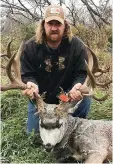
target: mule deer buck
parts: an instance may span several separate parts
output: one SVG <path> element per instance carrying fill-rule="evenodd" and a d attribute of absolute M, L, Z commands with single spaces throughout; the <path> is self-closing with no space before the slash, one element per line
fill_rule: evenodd
<path fill-rule="evenodd" d="M 112 125 L 111 121 L 93 120 L 83 119 L 76 117 L 72 117 L 70 113 L 71 113 L 75 110 L 76 106 L 79 102 L 73 101 L 75 102 L 60 102 L 58 105 L 54 104 L 48 104 L 44 102 L 42 96 L 34 94 L 36 101 L 37 111 L 35 114 L 39 114 L 40 119 L 39 123 L 40 135 L 46 150 L 49 151 L 53 151 L 57 159 L 61 161 L 66 158 L 71 157 L 75 158 L 77 161 L 82 160 L 86 162 L 84 163 L 89 163 L 102 164 L 104 160 L 111 160 L 112 156 Z M 98 62 L 96 56 L 92 51 L 92 50 L 87 47 L 88 55 L 88 65 L 86 62 L 86 66 L 88 74 L 83 86 L 80 90 L 83 96 L 87 96 L 91 95 L 94 98 L 100 101 L 107 98 L 106 94 L 103 98 L 96 98 L 93 94 L 93 90 L 96 85 L 101 85 L 96 82 L 93 74 L 97 72 L 108 72 L 105 70 L 101 70 L 98 66 Z M 9 78 L 12 84 L 6 86 L 2 86 L 0 90 L 5 91 L 11 89 L 26 89 L 26 85 L 21 80 L 19 69 L 17 71 L 16 67 L 18 63 L 18 60 L 15 60 L 15 55 L 12 56 L 11 56 L 6 69 Z M 16 73 L 16 78 L 12 75 L 11 70 L 11 66 Z M 17 54 L 17 55 L 21 55 L 21 47 Z M 11 54 L 9 46 L 8 47 L 8 54 Z M 101 84 L 103 86 L 108 85 L 111 81 L 106 84 Z"/>

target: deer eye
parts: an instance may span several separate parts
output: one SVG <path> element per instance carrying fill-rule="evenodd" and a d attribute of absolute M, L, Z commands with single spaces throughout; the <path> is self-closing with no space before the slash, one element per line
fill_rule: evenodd
<path fill-rule="evenodd" d="M 63 125 L 62 124 L 61 122 L 60 124 L 58 119 L 56 122 L 56 127 L 59 128 Z"/>
<path fill-rule="evenodd" d="M 62 124 L 59 124 L 58 128 L 59 128 L 64 124 L 60 123 Z"/>

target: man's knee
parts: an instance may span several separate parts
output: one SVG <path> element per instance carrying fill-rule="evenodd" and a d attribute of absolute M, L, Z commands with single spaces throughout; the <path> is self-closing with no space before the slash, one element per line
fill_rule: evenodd
<path fill-rule="evenodd" d="M 86 118 L 90 109 L 91 101 L 91 97 L 84 97 L 83 101 L 80 103 L 78 107 L 72 115 L 74 117 Z"/>

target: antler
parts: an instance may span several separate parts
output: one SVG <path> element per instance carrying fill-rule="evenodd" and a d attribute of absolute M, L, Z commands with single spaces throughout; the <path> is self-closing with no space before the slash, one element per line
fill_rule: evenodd
<path fill-rule="evenodd" d="M 98 83 L 99 86 L 99 83 L 96 82 L 92 72 L 90 70 L 89 66 L 86 61 L 85 61 L 87 72 L 88 74 L 84 83 L 80 89 L 79 89 L 81 92 L 83 96 L 93 96 L 91 97 L 98 101 L 105 101 L 109 95 L 109 93 L 108 93 L 102 97 L 101 98 L 97 98 L 94 94 L 94 88 L 95 88 Z M 109 82 L 105 84 L 104 82 L 104 84 L 100 84 L 101 88 L 102 87 L 107 85 L 111 83 L 113 81 L 109 81 Z"/>
<path fill-rule="evenodd" d="M 100 72 L 100 74 L 101 74 L 105 73 L 109 71 L 109 68 L 105 70 L 102 70 L 100 67 L 99 69 L 98 60 L 95 54 L 91 49 L 92 48 L 90 48 L 86 46 L 88 58 L 88 65 L 85 61 L 86 65 L 86 66 L 88 74 L 86 79 L 83 85 L 80 90 L 82 92 L 84 92 L 84 88 L 87 88 L 87 90 L 90 83 L 90 89 L 89 87 L 90 91 L 89 94 L 83 94 L 84 96 L 87 95 L 85 96 L 91 95 L 95 100 L 99 101 L 103 101 L 108 98 L 109 93 L 108 93 L 104 96 L 102 98 L 98 98 L 94 95 L 93 91 L 96 86 L 105 87 L 109 85 L 112 81 L 112 80 L 107 81 L 109 82 L 104 83 L 100 83 L 96 82 L 95 77 L 95 73 Z"/>
<path fill-rule="evenodd" d="M 107 73 L 109 71 L 110 67 L 106 68 L 108 69 L 103 69 L 99 68 L 98 60 L 95 53 L 93 51 L 90 47 L 89 41 L 87 39 L 87 45 L 85 45 L 89 54 L 91 53 L 91 54 L 93 58 L 94 63 L 92 73 L 93 71 L 94 76 L 97 77 L 101 76 L 103 73 Z M 95 73 L 99 72 L 98 73 L 98 74 Z"/>
<path fill-rule="evenodd" d="M 98 66 L 98 61 L 95 54 L 93 52 L 93 56 L 91 53 L 88 53 L 88 64 L 85 60 L 85 63 L 87 71 L 87 76 L 85 81 L 81 88 L 79 89 L 82 95 L 85 96 L 92 96 L 95 100 L 99 101 L 103 101 L 106 100 L 109 95 L 108 93 L 102 97 L 101 98 L 97 98 L 94 94 L 93 92 L 95 87 L 97 86 L 95 85 L 99 85 L 99 83 L 96 82 L 95 79 L 94 75 L 93 75 L 95 68 L 94 69 L 95 65 L 95 60 L 96 62 L 97 69 L 96 70 L 104 72 L 104 71 L 101 70 Z M 67 108 L 73 108 L 76 104 L 76 102 L 59 102 L 61 103 L 57 106 L 56 111 L 57 115 L 61 117 L 61 116 L 64 112 L 64 109 L 65 111 L 69 109 Z M 100 85 L 101 86 L 105 86 L 111 83 L 111 81 L 107 82 L 109 83 L 104 84 L 100 84 Z M 63 90 L 60 91 L 64 94 L 66 94 L 63 91 Z M 69 93 L 68 94 L 69 96 Z"/>
<path fill-rule="evenodd" d="M 87 72 L 88 74 L 86 79 L 84 83 L 80 89 L 79 89 L 81 92 L 83 96 L 93 96 L 91 97 L 98 101 L 105 101 L 109 95 L 109 93 L 108 93 L 102 97 L 100 98 L 99 98 L 95 96 L 93 90 L 94 92 L 94 88 L 95 88 L 97 84 L 93 75 L 89 68 L 89 67 L 86 61 L 85 61 Z M 102 85 L 102 84 L 99 86 L 104 86 L 105 84 Z M 89 81 L 90 79 L 90 83 Z"/>
<path fill-rule="evenodd" d="M 103 69 L 99 68 L 98 60 L 95 54 L 91 48 L 87 47 L 87 48 L 90 52 L 93 58 L 94 63 L 93 70 L 92 71 L 95 76 L 96 71 L 97 72 L 100 72 L 102 74 L 108 72 L 110 68 L 108 67 L 107 69 Z"/>
<path fill-rule="evenodd" d="M 95 76 L 93 77 L 98 77 L 102 75 L 104 73 L 105 73 L 109 72 L 110 68 L 109 66 L 107 69 L 103 69 L 99 68 L 98 60 L 95 53 L 94 53 L 92 49 L 86 46 L 87 49 L 88 59 L 90 61 L 92 57 L 92 61 L 93 59 L 92 65 L 90 68 L 91 63 L 90 65 L 90 63 L 88 63 L 89 67 L 93 74 Z M 104 87 L 109 85 L 112 81 L 111 79 L 110 81 L 109 81 L 105 83 L 99 83 L 95 81 L 97 86 L 99 86 Z M 91 68 L 92 66 L 92 69 L 92 71 Z"/>
<path fill-rule="evenodd" d="M 23 90 L 21 89 L 26 89 L 26 84 L 22 82 L 20 73 L 20 69 L 19 62 L 20 56 L 22 52 L 23 44 L 24 46 L 24 40 L 20 46 L 19 50 L 18 50 L 17 54 L 14 54 L 13 56 L 11 53 L 10 46 L 12 41 L 10 41 L 7 47 L 7 55 L 6 55 L 9 59 L 8 63 L 6 67 L 6 71 L 7 75 L 11 82 L 11 84 L 3 86 L 1 86 L 1 91 L 4 91 L 12 89 L 19 89 Z M 15 79 L 11 72 L 11 68 L 13 65 L 13 70 L 15 75 Z M 17 55 L 16 59 L 15 57 Z"/>
<path fill-rule="evenodd" d="M 45 110 L 45 106 L 46 104 L 43 100 L 45 96 L 45 92 L 46 93 L 45 91 L 41 96 L 38 94 L 34 92 L 34 96 L 36 101 L 36 106 L 38 109 L 38 111 L 34 114 L 37 115 L 35 114 L 40 114 L 41 117 L 43 117 L 43 114 Z"/>
<path fill-rule="evenodd" d="M 36 106 L 38 109 L 38 111 L 34 114 L 37 115 L 35 114 L 40 114 L 40 116 L 43 116 L 43 113 L 45 109 L 44 107 L 45 103 L 43 100 L 43 99 L 38 93 L 37 95 L 34 91 L 34 95 L 36 102 Z"/>
<path fill-rule="evenodd" d="M 23 40 L 19 48 L 17 53 L 13 55 L 12 56 L 10 47 L 12 42 L 12 40 L 11 40 L 8 45 L 7 48 L 7 54 L 5 54 L 5 56 L 9 59 L 8 63 L 6 67 L 6 71 L 7 75 L 10 80 L 11 83 L 9 85 L 1 86 L 1 91 L 4 91 L 14 89 L 18 89 L 22 90 L 27 88 L 26 84 L 22 82 L 21 78 L 20 67 L 20 56 L 21 56 L 24 43 L 24 42 Z M 34 113 L 36 114 L 39 113 L 41 114 L 43 110 L 44 113 L 44 102 L 42 96 L 43 96 L 45 95 L 40 96 L 39 94 L 34 93 L 34 95 L 36 99 L 36 105 L 38 108 L 38 112 Z M 11 67 L 13 67 L 14 75 L 12 75 L 11 70 L 12 72 Z M 3 56 L 3 55 L 1 56 L 2 58 Z M 15 78 L 14 76 L 15 74 Z"/>

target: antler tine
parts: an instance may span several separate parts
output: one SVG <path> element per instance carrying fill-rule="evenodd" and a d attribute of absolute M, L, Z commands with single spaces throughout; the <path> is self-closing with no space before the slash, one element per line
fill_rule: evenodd
<path fill-rule="evenodd" d="M 60 93 L 62 94 L 66 94 L 65 93 L 62 87 L 59 87 L 61 91 Z"/>
<path fill-rule="evenodd" d="M 100 98 L 97 98 L 94 94 L 92 97 L 97 101 L 104 101 L 108 98 L 109 94 L 108 92 L 107 94 Z"/>
<path fill-rule="evenodd" d="M 95 74 L 94 72 L 94 77 L 99 77 L 104 73 L 100 72 L 96 72 Z"/>
<path fill-rule="evenodd" d="M 104 73 L 105 73 L 109 72 L 110 68 L 109 66 L 107 69 L 99 72 L 95 72 L 94 75 L 94 77 L 99 77 Z"/>
<path fill-rule="evenodd" d="M 19 48 L 15 58 L 13 61 L 13 67 L 15 71 L 16 69 L 15 73 L 15 75 L 20 81 L 21 79 L 20 66 L 20 57 L 22 53 L 23 48 L 25 41 L 22 41 L 22 42 Z"/>
<path fill-rule="evenodd" d="M 0 57 L 2 57 L 6 60 L 8 61 L 8 57 L 7 54 L 1 54 Z"/>
<path fill-rule="evenodd" d="M 95 78 L 94 77 L 92 73 L 93 72 L 91 72 L 86 60 L 85 59 L 86 70 L 87 68 L 87 73 L 90 79 L 92 88 L 95 88 L 96 86 Z"/>
<path fill-rule="evenodd" d="M 15 59 L 18 60 L 19 60 L 23 49 L 24 43 L 25 45 L 25 41 L 24 39 L 21 43 L 16 56 Z"/>
<path fill-rule="evenodd" d="M 96 82 L 97 87 L 98 86 L 105 87 L 112 83 L 112 80 L 107 81 L 109 82 L 104 83 L 100 83 Z"/>
<path fill-rule="evenodd" d="M 11 66 L 13 62 L 13 60 L 16 54 L 14 54 L 10 59 L 6 67 L 6 69 L 7 75 L 11 82 L 12 83 L 6 86 L 1 86 L 1 91 L 4 91 L 12 89 L 22 89 L 20 90 L 25 89 L 26 89 L 27 85 L 26 87 L 26 84 L 25 84 L 21 81 L 19 79 L 15 79 L 12 74 L 11 71 Z"/>
<path fill-rule="evenodd" d="M 95 88 L 96 84 L 95 79 L 92 73 L 93 69 L 94 63 L 93 57 L 91 53 L 89 53 L 89 46 L 88 48 L 85 44 L 88 56 L 88 64 L 86 60 L 85 61 L 86 68 L 87 72 L 88 73 L 85 81 L 83 85 L 80 89 L 81 92 L 85 94 L 89 94 L 89 90 L 91 90 L 91 88 Z M 90 94 L 91 96 L 92 94 L 92 90 Z"/>
<path fill-rule="evenodd" d="M 12 41 L 10 41 L 10 43 L 8 45 L 7 52 L 7 56 L 10 58 L 6 67 L 6 71 L 7 75 L 11 82 L 12 83 L 6 86 L 1 86 L 1 91 L 5 91 L 11 89 L 19 89 L 23 90 L 21 89 L 26 89 L 27 87 L 25 83 L 24 84 L 20 78 L 20 71 L 19 66 L 17 62 L 18 61 L 14 61 L 16 60 L 14 59 L 16 55 L 16 52 L 15 54 L 11 56 L 10 46 Z M 11 68 L 13 64 L 14 72 L 16 76 L 15 77 L 17 78 L 14 78 L 11 72 Z"/>
<path fill-rule="evenodd" d="M 17 54 L 14 54 L 10 59 L 6 67 L 6 72 L 8 76 L 8 77 L 12 83 L 13 81 L 14 83 L 15 79 L 12 75 L 11 71 L 11 67 L 15 56 Z"/>
<path fill-rule="evenodd" d="M 96 87 L 96 84 L 95 79 L 91 71 L 90 70 L 90 69 L 85 59 L 86 70 L 87 68 L 87 74 L 88 74 L 84 83 L 80 89 L 79 89 L 83 96 L 84 95 L 92 95 L 93 94 L 92 90 Z"/>
<path fill-rule="evenodd" d="M 102 74 L 105 73 L 109 72 L 110 68 L 111 67 L 105 68 L 107 69 L 102 69 L 98 67 L 98 70 L 94 73 L 98 72 L 101 72 Z"/>
<path fill-rule="evenodd" d="M 96 55 L 90 47 L 87 47 L 90 52 L 92 55 L 94 62 L 93 70 L 93 74 L 95 74 L 97 72 L 101 72 L 101 74 L 108 72 L 110 68 L 108 67 L 107 69 L 103 69 L 99 68 L 98 61 Z"/>
<path fill-rule="evenodd" d="M 11 56 L 12 56 L 10 47 L 13 40 L 13 39 L 8 43 L 7 50 L 7 56 L 10 60 Z"/>
<path fill-rule="evenodd" d="M 102 97 L 100 98 L 98 98 L 94 95 L 93 90 L 97 84 L 93 75 L 89 68 L 89 67 L 86 61 L 85 61 L 87 72 L 90 79 L 91 85 L 89 89 L 88 84 L 88 79 L 89 81 L 88 76 L 86 79 L 83 85 L 80 89 L 81 92 L 83 96 L 92 96 L 95 100 L 100 101 L 105 101 L 109 95 L 109 93 L 108 93 Z M 109 84 L 111 81 L 108 83 L 105 84 Z M 105 85 L 104 83 L 103 86 Z"/>

